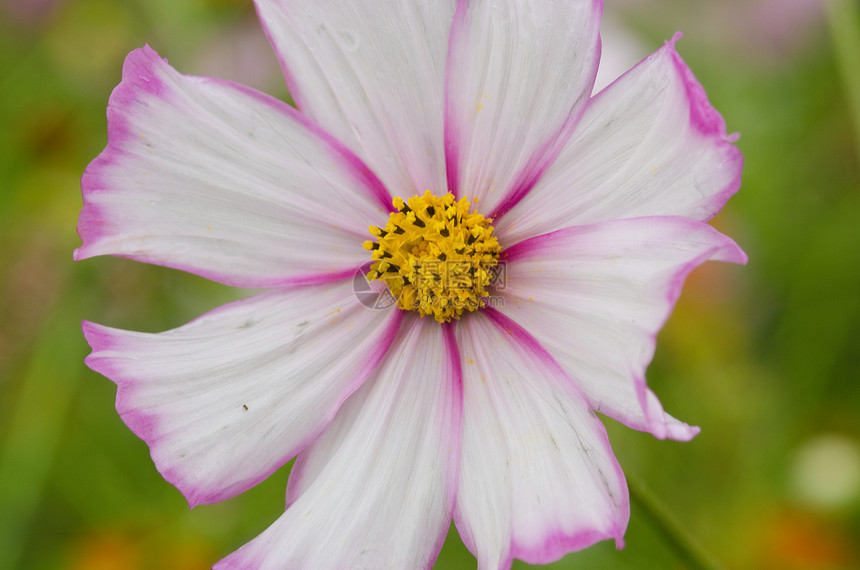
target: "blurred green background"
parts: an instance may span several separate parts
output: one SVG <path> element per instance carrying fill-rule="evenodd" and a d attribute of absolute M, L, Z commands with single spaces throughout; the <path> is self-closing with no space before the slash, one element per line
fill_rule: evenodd
<path fill-rule="evenodd" d="M 677 46 L 734 132 L 747 159 L 742 190 L 713 223 L 743 245 L 752 260 L 746 268 L 711 263 L 695 272 L 661 338 L 648 380 L 670 413 L 703 429 L 691 443 L 659 441 L 606 420 L 614 449 L 625 471 L 652 490 L 678 524 L 726 568 L 781 569 L 860 568 L 860 165 L 860 25 L 857 4 L 807 0 L 607 0 L 604 45 L 608 66 L 632 64 L 681 29 L 688 35 Z M 147 42 L 183 73 L 220 76 L 240 81 L 286 99 L 288 95 L 248 0 L 0 0 L 0 453 L 0 569 L 203 569 L 259 533 L 283 511 L 287 467 L 253 490 L 227 502 L 188 510 L 182 495 L 158 476 L 143 445 L 114 413 L 114 384 L 83 366 L 88 349 L 80 333 L 81 318 L 134 330 L 159 331 L 174 327 L 242 293 L 179 272 L 109 257 L 72 263 L 82 170 L 106 143 L 105 107 L 127 52 Z M 688 568 L 642 503 L 634 503 L 624 551 L 605 543 L 568 556 L 549 568 Z M 474 560 L 452 531 L 435 567 L 474 568 Z"/>

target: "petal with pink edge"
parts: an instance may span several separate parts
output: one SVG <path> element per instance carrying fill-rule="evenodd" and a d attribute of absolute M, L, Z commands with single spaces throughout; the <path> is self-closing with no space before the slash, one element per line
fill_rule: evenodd
<path fill-rule="evenodd" d="M 445 93 L 445 142 L 449 191 L 479 200 L 481 212 L 494 217 L 505 211 L 525 195 L 555 156 L 575 125 L 591 92 L 597 70 L 600 48 L 598 31 L 603 2 L 595 0 L 560 2 L 552 0 L 515 0 L 504 2 L 489 0 L 461 0 L 452 26 Z"/>
<path fill-rule="evenodd" d="M 355 0 L 256 0 L 257 11 L 282 65 L 291 92 L 299 108 L 355 151 L 379 176 L 394 195 L 410 196 L 428 189 L 437 194 L 444 194 L 445 174 L 443 143 L 443 86 L 449 33 L 456 0 L 428 1 L 385 0 L 370 2 Z"/>
<path fill-rule="evenodd" d="M 298 457 L 290 477 L 288 510 L 264 532 L 216 565 L 214 569 L 255 569 L 310 568 L 321 570 L 399 568 L 407 569 L 430 568 L 440 549 L 450 521 L 456 487 L 462 401 L 459 360 L 450 329 L 430 319 L 420 319 L 411 314 L 404 317 L 403 329 L 376 373 L 343 406 L 325 433 Z"/>
<path fill-rule="evenodd" d="M 613 538 L 620 545 L 630 515 L 626 483 L 610 447 L 605 430 L 584 397 L 547 352 L 522 328 L 493 308 L 469 315 L 458 323 L 456 334 L 463 361 L 463 426 L 459 483 L 454 518 L 462 539 L 478 559 L 479 570 L 509 568 L 514 557 L 532 563 L 548 563 L 602 539 Z"/>
<path fill-rule="evenodd" d="M 676 35 L 671 42 L 644 60 L 592 99 L 576 129 L 555 161 L 528 195 L 495 224 L 497 233 L 510 243 L 565 227 L 615 219 L 651 216 L 676 215 L 703 220 L 710 219 L 739 188 L 743 159 L 734 143 L 735 137 L 727 135 L 724 121 L 709 103 L 703 89 L 675 50 Z"/>
<path fill-rule="evenodd" d="M 667 415 L 645 381 L 645 371 L 654 354 L 657 333 L 666 321 L 690 271 L 708 259 L 745 264 L 746 256 L 735 243 L 703 222 L 677 217 L 651 217 L 615 221 L 569 228 L 521 242 L 503 252 L 507 271 L 502 312 L 527 329 L 547 350 L 584 392 L 593 408 L 634 429 L 647 431 L 659 438 L 689 440 L 700 431 Z"/>
<path fill-rule="evenodd" d="M 349 282 L 341 282 L 276 290 L 223 306 L 175 330 L 154 334 L 125 331 L 84 322 L 84 333 L 93 350 L 86 360 L 88 366 L 118 384 L 117 409 L 125 423 L 149 445 L 153 460 L 165 479 L 177 487 L 192 505 L 225 500 L 257 484 L 313 441 L 330 422 L 342 402 L 368 378 L 391 344 L 400 324 L 400 311 L 381 312 L 365 308 L 355 300 Z"/>
<path fill-rule="evenodd" d="M 82 180 L 84 205 L 77 228 L 84 244 L 75 251 L 75 259 L 111 254 L 182 269 L 235 286 L 266 287 L 305 281 L 321 281 L 349 274 L 367 259 L 361 244 L 368 229 L 389 206 L 390 196 L 356 156 L 286 104 L 244 87 L 218 80 L 180 75 L 147 46 L 131 53 L 124 64 L 122 81 L 112 94 L 108 108 L 108 146 L 88 167 Z"/>

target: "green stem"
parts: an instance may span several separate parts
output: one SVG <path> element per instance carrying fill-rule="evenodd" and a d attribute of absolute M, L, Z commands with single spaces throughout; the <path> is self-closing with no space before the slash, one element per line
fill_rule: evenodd
<path fill-rule="evenodd" d="M 849 104 L 850 112 L 852 116 L 856 139 L 855 147 L 860 159 L 860 4 L 855 0 L 827 0 L 825 4 L 827 8 L 828 21 L 836 55 Z"/>
<path fill-rule="evenodd" d="M 679 556 L 692 568 L 699 570 L 722 570 L 722 565 L 713 558 L 681 525 L 672 515 L 655 494 L 639 479 L 627 474 L 627 480 L 631 499 L 651 521 L 656 529 Z"/>

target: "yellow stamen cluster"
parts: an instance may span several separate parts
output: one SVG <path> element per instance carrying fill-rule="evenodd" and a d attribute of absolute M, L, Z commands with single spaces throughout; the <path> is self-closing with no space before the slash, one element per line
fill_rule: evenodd
<path fill-rule="evenodd" d="M 437 198 L 428 191 L 422 196 L 413 196 L 406 202 L 400 198 L 394 198 L 393 202 L 397 211 L 392 213 L 384 230 L 372 225 L 369 230 L 378 240 L 364 242 L 365 249 L 372 251 L 373 263 L 367 278 L 383 280 L 402 309 L 418 311 L 423 316 L 432 314 L 437 321 L 446 322 L 459 317 L 465 311 L 473 311 L 483 306 L 488 293 L 486 287 L 493 282 L 492 268 L 497 265 L 500 248 L 489 219 L 478 213 L 470 213 L 470 202 L 465 196 L 458 201 L 449 193 Z"/>

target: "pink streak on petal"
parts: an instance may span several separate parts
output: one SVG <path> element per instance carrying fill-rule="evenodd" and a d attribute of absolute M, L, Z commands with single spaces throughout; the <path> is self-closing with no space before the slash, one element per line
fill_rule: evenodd
<path fill-rule="evenodd" d="M 254 0 L 254 6 L 257 17 L 262 29 L 274 51 L 285 79 L 288 90 L 298 109 L 302 109 L 302 102 L 304 95 L 302 91 L 299 87 L 299 82 L 286 64 L 286 60 L 277 48 L 277 44 L 274 40 L 273 35 L 266 20 L 261 16 L 259 5 L 260 0 Z"/>
<path fill-rule="evenodd" d="M 441 324 L 447 351 L 447 365 L 449 370 L 445 377 L 450 379 L 455 385 L 451 387 L 456 393 L 455 413 L 456 417 L 455 423 L 452 429 L 455 430 L 456 436 L 454 444 L 450 451 L 452 458 L 452 467 L 448 472 L 446 483 L 447 490 L 449 491 L 450 501 L 447 507 L 449 513 L 453 513 L 457 494 L 462 431 L 463 405 L 463 385 L 462 362 L 459 349 L 454 332 L 455 322 Z M 426 567 L 428 570 L 432 568 L 443 546 L 447 532 L 442 532 L 433 548 L 435 553 L 428 562 Z"/>
<path fill-rule="evenodd" d="M 337 406 L 338 409 L 349 396 L 362 385 L 385 356 L 396 337 L 402 323 L 403 311 L 395 310 L 392 314 L 389 326 L 372 356 L 366 362 L 363 368 L 355 372 L 354 376 L 357 380 L 344 394 Z M 304 440 L 298 448 L 298 454 L 316 440 L 319 436 L 332 421 L 337 410 L 335 409 L 326 419 L 321 429 Z M 227 496 L 193 502 L 191 498 L 187 497 L 189 504 L 192 508 L 198 504 L 219 502 L 232 497 L 232 494 Z M 277 468 L 262 474 L 247 487 L 255 486 L 270 476 Z M 282 458 L 278 463 L 282 465 L 292 459 L 293 455 L 289 455 Z M 173 485 L 173 480 L 166 471 L 162 476 Z"/>
<path fill-rule="evenodd" d="M 721 237 L 720 243 L 678 268 L 667 284 L 666 291 L 666 297 L 670 310 L 657 329 L 658 332 L 664 325 L 681 294 L 684 283 L 691 272 L 697 267 L 708 260 L 724 261 L 744 265 L 748 262 L 748 256 L 733 240 L 714 231 L 713 233 Z M 648 424 L 653 426 L 665 423 L 662 412 L 655 418 L 655 410 L 648 404 L 646 379 L 638 374 L 633 377 L 635 384 L 638 398 Z M 696 426 L 688 426 L 684 429 L 676 425 L 665 425 L 663 432 L 656 432 L 655 436 L 664 438 L 668 437 L 682 441 L 688 441 L 700 433 L 701 429 Z M 653 345 L 656 345 L 656 332 L 653 336 Z"/>
<path fill-rule="evenodd" d="M 92 351 L 84 360 L 85 364 L 91 369 L 114 381 L 119 386 L 118 379 L 123 375 L 123 371 L 112 364 L 111 359 L 99 356 L 95 353 L 104 353 L 121 347 L 121 339 L 109 333 L 107 329 L 96 323 L 84 320 L 81 325 L 84 336 Z M 125 422 L 135 434 L 146 442 L 157 441 L 157 419 L 153 416 L 135 412 L 132 406 L 127 405 L 126 400 L 118 389 L 116 401 L 116 408 Z"/>
<path fill-rule="evenodd" d="M 462 371 L 460 355 L 453 329 L 454 323 L 442 324 L 443 332 L 448 358 L 446 364 L 448 368 L 448 374 L 442 377 L 449 377 L 454 383 L 453 389 L 457 392 L 456 413 L 457 421 L 453 429 L 457 432 L 456 447 L 450 451 L 459 463 L 459 450 L 462 419 L 463 402 L 462 391 Z M 304 483 L 306 456 L 299 454 L 291 470 L 286 493 L 286 508 L 290 507 L 299 496 L 300 490 L 308 486 Z M 397 335 L 406 334 L 410 323 L 414 325 L 418 321 L 414 319 L 401 327 L 401 322 L 405 311 L 397 310 L 398 318 L 397 328 L 391 338 L 386 337 L 385 341 L 387 348 L 392 345 Z M 447 487 L 450 491 L 451 501 L 448 509 L 453 510 L 453 504 L 456 498 L 457 480 L 460 468 L 455 468 L 450 471 Z M 440 538 L 435 552 L 437 557 L 445 538 L 444 533 Z M 432 567 L 432 559 L 428 567 Z"/>
<path fill-rule="evenodd" d="M 444 92 L 444 127 L 443 134 L 448 192 L 452 193 L 455 197 L 460 198 L 459 191 L 459 161 L 461 141 L 454 127 L 455 121 L 450 95 L 451 91 L 450 85 L 453 66 L 452 61 L 457 55 L 453 53 L 454 39 L 459 29 L 465 25 L 466 0 L 459 0 L 455 13 L 449 38 L 446 65 Z"/>
<path fill-rule="evenodd" d="M 656 346 L 657 334 L 663 327 L 681 294 L 683 286 L 689 274 L 697 267 L 708 260 L 713 260 L 745 264 L 749 261 L 746 253 L 729 238 L 722 235 L 723 239 L 721 244 L 715 246 L 678 268 L 666 285 L 666 298 L 670 309 L 652 336 L 652 346 Z M 680 441 L 689 441 L 702 431 L 698 426 L 683 426 L 675 424 L 667 424 L 662 410 L 657 411 L 649 404 L 647 383 L 645 378 L 640 374 L 634 374 L 633 378 L 637 396 L 648 426 L 652 428 L 652 433 L 659 439 L 669 438 Z M 662 429 L 656 428 L 661 425 Z"/>
<path fill-rule="evenodd" d="M 675 75 L 666 81 L 684 90 L 679 94 L 685 101 L 678 102 L 689 115 L 685 118 L 689 136 L 701 138 L 714 156 L 708 164 L 715 164 L 711 169 L 722 171 L 721 182 L 708 191 L 707 197 L 699 198 L 702 202 L 691 204 L 697 214 L 687 214 L 706 221 L 714 216 L 740 187 L 743 164 L 743 158 L 739 149 L 733 143 L 737 137 L 726 135 L 724 120 L 708 101 L 704 91 L 675 49 L 675 44 L 682 36 L 678 33 L 662 47 L 641 61 L 589 100 L 590 109 L 585 112 L 594 116 L 594 108 L 614 113 L 612 105 L 605 105 L 606 101 L 612 101 L 625 87 L 622 82 L 628 82 L 652 65 L 658 70 L 666 69 L 666 73 Z M 670 205 L 659 208 L 650 207 L 646 201 L 638 207 L 642 212 L 625 215 L 621 211 L 605 219 L 651 215 L 665 215 L 674 213 Z M 515 223 L 521 227 L 544 224 L 538 208 L 526 214 L 520 212 Z M 551 182 L 555 187 L 552 191 L 561 201 L 565 199 L 563 180 L 558 179 L 555 168 L 550 168 L 550 176 L 556 175 L 556 179 Z M 558 219 L 552 226 L 544 225 L 545 229 L 554 229 L 566 225 L 563 219 Z M 503 223 L 496 231 L 513 230 L 514 226 L 507 226 Z M 596 221 L 582 218 L 571 223 L 580 224 Z M 570 160 L 571 155 L 562 150 L 561 158 Z M 537 192 L 543 191 L 544 187 L 539 180 Z M 663 194 L 656 192 L 654 198 L 660 198 Z M 599 201 L 595 195 L 589 202 Z M 575 201 L 576 196 L 570 194 L 570 199 Z M 578 137 L 574 130 L 573 139 Z M 580 169 L 588 166 L 579 164 Z M 546 214 L 552 217 L 553 211 Z M 687 191 L 694 191 L 691 186 Z"/>
<path fill-rule="evenodd" d="M 709 260 L 728 262 L 745 265 L 748 261 L 748 256 L 733 240 L 701 222 L 687 218 L 659 216 L 646 218 L 658 221 L 670 221 L 677 226 L 687 226 L 690 230 L 706 228 L 714 239 L 713 246 L 689 261 L 678 267 L 664 286 L 668 310 L 661 320 L 657 323 L 651 336 L 649 361 L 653 355 L 658 333 L 663 327 L 679 297 L 687 277 L 696 267 Z M 659 439 L 669 438 L 680 441 L 689 441 L 701 431 L 699 427 L 667 423 L 662 409 L 656 410 L 650 403 L 646 380 L 642 374 L 635 373 L 632 375 L 638 400 L 646 420 L 646 429 Z M 530 257 L 539 256 L 543 249 L 553 247 L 555 241 L 586 231 L 587 226 L 574 226 L 526 239 L 504 250 L 501 255 L 506 262 L 515 262 L 519 259 Z"/>
<path fill-rule="evenodd" d="M 455 322 L 441 324 L 447 351 L 448 361 L 446 364 L 448 367 L 448 374 L 454 384 L 453 388 L 458 394 L 456 403 L 457 417 L 457 422 L 455 426 L 457 437 L 457 449 L 451 451 L 459 458 L 460 437 L 462 430 L 463 396 L 463 384 L 462 361 L 454 330 Z M 449 482 L 449 487 L 452 491 L 452 499 L 456 496 L 457 478 L 459 472 L 459 468 L 452 470 L 452 476 Z"/>
<path fill-rule="evenodd" d="M 371 169 L 360 158 L 337 139 L 320 126 L 292 107 L 280 100 L 243 85 L 226 80 L 214 78 L 201 78 L 207 81 L 224 85 L 240 91 L 265 104 L 289 116 L 327 143 L 331 147 L 333 155 L 346 166 L 346 170 L 350 171 L 356 179 L 358 189 L 367 186 L 371 191 L 373 196 L 384 210 L 393 212 L 392 197 L 388 190 Z"/>
<path fill-rule="evenodd" d="M 683 275 L 678 274 L 672 282 L 667 298 L 673 303 L 678 298 L 684 280 L 690 271 L 707 259 L 742 264 L 746 264 L 748 260 L 746 253 L 732 240 L 708 226 L 714 235 L 716 245 L 701 256 L 682 266 Z M 511 245 L 503 250 L 501 256 L 506 262 L 514 262 L 524 257 L 532 256 L 542 249 L 553 246 L 555 240 L 561 239 L 584 232 L 590 226 L 572 226 L 526 239 Z M 638 219 L 645 220 L 651 219 L 657 222 L 671 222 L 675 225 L 689 227 L 692 232 L 694 228 L 701 228 L 703 222 L 689 218 L 674 216 L 648 216 Z"/>
<path fill-rule="evenodd" d="M 120 347 L 121 340 L 109 334 L 108 330 L 95 323 L 84 321 L 82 327 L 85 338 L 93 350 L 85 359 L 85 364 L 93 370 L 105 376 L 117 385 L 116 409 L 127 426 L 151 448 L 161 439 L 158 428 L 157 417 L 136 410 L 131 391 L 127 389 L 140 382 L 140 380 L 111 365 L 110 359 L 93 355 Z M 379 344 L 360 370 L 355 370 L 353 383 L 348 387 L 339 403 L 338 407 L 357 389 L 361 386 L 384 357 L 395 338 L 402 322 L 403 311 L 393 311 L 390 322 Z M 169 469 L 156 464 L 158 470 L 167 482 L 178 488 L 184 495 L 190 507 L 218 502 L 231 498 L 236 494 L 229 489 L 215 493 L 207 489 L 183 489 L 180 485 L 182 478 L 179 468 Z M 275 471 L 292 458 L 295 454 L 290 454 L 281 458 L 273 469 L 263 473 L 244 486 L 248 488 L 255 486 L 267 478 Z M 310 435 L 298 445 L 299 452 L 308 446 L 321 434 L 337 412 L 335 408 L 318 431 Z M 212 310 L 205 316 L 211 316 L 225 309 L 227 305 Z"/>
<path fill-rule="evenodd" d="M 743 157 L 740 151 L 734 144 L 740 137 L 739 133 L 727 134 L 726 124 L 724 118 L 710 103 L 703 87 L 675 49 L 675 43 L 683 37 L 683 32 L 676 32 L 672 39 L 667 42 L 665 48 L 670 51 L 673 63 L 684 84 L 685 89 L 690 105 L 690 122 L 704 135 L 718 138 L 723 141 L 722 147 L 726 154 L 725 162 L 734 167 L 736 174 L 731 183 L 722 191 L 712 197 L 712 208 L 715 213 L 721 209 L 732 195 L 740 189 L 743 166 Z"/>
<path fill-rule="evenodd" d="M 568 535 L 558 532 L 549 535 L 540 547 L 531 549 L 515 543 L 511 545 L 510 558 L 518 558 L 533 564 L 545 564 L 559 559 L 570 551 L 582 549 L 600 540 L 613 538 L 618 549 L 625 547 L 623 537 L 629 520 L 630 508 L 628 491 L 625 477 L 618 461 L 614 460 L 613 465 L 623 491 L 623 502 L 612 528 L 609 532 L 589 531 Z M 484 313 L 499 329 L 512 336 L 515 342 L 544 362 L 547 367 L 557 369 L 559 376 L 567 376 L 555 360 L 537 340 L 519 325 L 495 308 L 489 307 L 484 309 Z M 569 381 L 567 387 L 576 393 L 583 402 L 587 402 L 587 398 L 573 381 Z M 610 443 L 605 429 L 600 429 L 601 438 L 606 450 L 612 453 Z M 599 423 L 595 416 L 594 422 Z"/>
<path fill-rule="evenodd" d="M 326 433 L 305 452 L 310 458 L 291 473 L 291 485 L 295 476 L 304 477 L 303 492 L 289 491 L 290 498 L 295 500 L 277 522 L 253 541 L 218 563 L 217 568 L 245 567 L 258 568 L 429 568 L 437 556 L 450 522 L 453 495 L 450 491 L 444 501 L 438 500 L 440 490 L 453 491 L 451 471 L 457 470 L 461 399 L 454 375 L 459 369 L 454 347 L 446 337 L 449 333 L 431 319 L 421 319 L 415 313 L 404 316 L 403 327 L 377 372 L 348 400 Z M 390 530 L 406 506 L 415 520 L 406 527 L 403 536 L 421 546 L 420 555 L 401 555 L 400 559 L 413 558 L 410 564 L 387 564 L 378 560 L 381 550 L 397 551 Z M 341 484 L 353 485 L 357 483 L 371 494 L 357 502 L 335 497 Z M 430 454 L 412 458 L 424 464 L 417 472 L 408 452 L 417 445 L 427 447 Z M 391 502 L 392 493 L 406 492 L 415 499 L 406 503 Z M 419 478 L 428 473 L 430 486 L 414 486 L 416 474 Z M 329 547 L 315 547 L 315 537 L 329 542 Z M 402 405 L 407 402 L 416 409 L 404 415 Z M 413 532 L 415 522 L 424 525 L 424 532 Z M 307 535 L 303 531 L 309 523 L 316 528 Z M 423 345 L 429 338 L 432 351 L 428 352 Z M 385 454 L 395 448 L 407 454 Z M 370 519 L 381 508 L 388 513 Z M 368 535 L 362 527 L 365 520 L 371 531 Z M 436 437 L 427 438 L 427 434 L 437 432 Z M 354 508 L 361 513 L 356 519 Z M 347 512 L 341 521 L 339 513 Z"/>
<path fill-rule="evenodd" d="M 104 222 L 107 215 L 89 198 L 112 186 L 102 173 L 110 166 L 115 165 L 128 153 L 123 148 L 123 142 L 136 139 L 122 110 L 132 108 L 139 99 L 139 92 L 145 92 L 166 100 L 169 96 L 167 88 L 153 70 L 153 66 L 168 61 L 160 56 L 148 45 L 129 54 L 124 63 L 121 83 L 112 91 L 107 109 L 108 143 L 101 153 L 87 166 L 81 180 L 84 205 L 79 216 L 77 232 L 83 244 L 73 251 L 73 260 L 77 261 L 97 255 L 90 252 L 90 245 L 109 235 Z M 279 100 L 242 85 L 220 79 L 200 77 L 199 81 L 221 84 L 237 90 L 291 117 L 323 140 L 330 148 L 333 159 L 340 162 L 356 179 L 356 187 L 361 188 L 366 184 L 383 211 L 392 211 L 391 196 L 382 183 L 363 161 L 327 132 L 291 107 Z M 353 277 L 355 268 L 333 272 L 313 273 L 286 278 L 243 279 L 238 285 L 253 288 L 283 287 L 295 284 L 322 283 Z M 223 272 L 211 271 L 178 263 L 160 264 L 198 275 L 211 280 L 222 282 L 226 279 Z M 112 255 L 149 263 L 145 256 L 114 254 Z"/>
<path fill-rule="evenodd" d="M 536 152 L 518 175 L 517 179 L 508 192 L 506 196 L 488 216 L 491 220 L 498 220 L 525 197 L 556 158 L 573 131 L 574 127 L 581 117 L 587 105 L 582 105 L 579 112 L 575 117 L 571 116 L 559 129 L 559 133 L 543 144 Z"/>
<path fill-rule="evenodd" d="M 557 134 L 546 141 L 536 152 L 528 164 L 526 164 L 518 176 L 517 180 L 505 197 L 488 217 L 496 221 L 515 206 L 528 194 L 561 152 L 588 107 L 588 101 L 580 107 L 575 115 L 571 115 L 560 127 Z M 594 58 L 595 60 L 589 93 L 593 88 L 602 49 L 601 39 L 598 35 Z M 597 18 L 601 19 L 603 9 L 602 0 L 595 0 Z"/>
<path fill-rule="evenodd" d="M 306 457 L 302 454 L 298 454 L 291 470 L 286 492 L 286 509 L 299 497 L 299 489 L 304 489 L 308 485 L 304 484 Z M 368 375 L 372 372 L 386 354 L 398 335 L 407 334 L 409 327 L 409 322 L 403 327 L 403 318 L 405 311 L 396 308 L 391 328 L 386 333 L 381 344 L 385 348 L 374 362 L 372 367 L 369 368 Z M 338 406 L 339 407 L 354 390 L 352 390 L 341 401 Z M 308 444 L 313 443 L 310 440 Z M 331 422 L 331 418 L 327 424 Z"/>
<path fill-rule="evenodd" d="M 164 84 L 148 70 L 151 61 L 160 59 L 157 54 L 148 44 L 138 50 L 133 51 L 124 61 L 122 73 L 123 80 L 113 91 L 110 97 L 106 113 L 107 117 L 108 143 L 105 149 L 86 168 L 82 177 L 83 205 L 77 227 L 77 232 L 84 245 L 74 250 L 73 259 L 78 260 L 88 257 L 85 252 L 87 243 L 96 241 L 107 235 L 101 223 L 103 217 L 98 207 L 89 201 L 88 197 L 106 186 L 100 173 L 105 167 L 115 164 L 118 158 L 124 154 L 121 148 L 123 142 L 133 137 L 126 118 L 116 109 L 131 107 L 137 98 L 136 91 L 142 91 L 164 99 L 166 90 Z"/>
<path fill-rule="evenodd" d="M 83 183 L 85 195 L 93 188 L 99 188 L 98 183 L 101 179 L 97 173 L 102 167 L 113 163 L 116 155 L 122 156 L 121 143 L 134 138 L 127 120 L 119 110 L 132 107 L 139 98 L 138 91 L 149 93 L 161 99 L 167 98 L 165 86 L 151 70 L 153 64 L 162 59 L 148 44 L 141 49 L 131 52 L 124 62 L 122 75 L 123 80 L 112 92 L 107 109 L 108 127 L 108 146 L 86 169 Z M 216 78 L 197 78 L 201 80 L 223 85 L 239 91 L 276 110 L 289 116 L 323 140 L 331 148 L 333 157 L 339 159 L 355 177 L 359 188 L 366 184 L 382 208 L 390 212 L 392 196 L 378 178 L 362 160 L 328 132 L 282 101 L 240 84 Z M 98 229 L 86 225 L 79 228 L 79 234 Z"/>
<path fill-rule="evenodd" d="M 674 65 L 683 79 L 687 95 L 690 102 L 691 122 L 696 125 L 699 131 L 707 135 L 714 135 L 727 139 L 725 122 L 721 115 L 711 106 L 704 90 L 691 71 L 675 50 L 675 43 L 683 37 L 683 32 L 677 32 L 666 44 L 671 53 Z"/>
<path fill-rule="evenodd" d="M 528 257 L 536 251 L 551 244 L 555 237 L 577 232 L 575 228 L 566 228 L 529 238 L 511 245 L 502 250 L 500 257 L 509 263 L 514 262 L 523 257 Z"/>
<path fill-rule="evenodd" d="M 552 136 L 536 149 L 527 163 L 523 165 L 510 187 L 506 191 L 507 195 L 487 216 L 495 221 L 512 208 L 527 195 L 560 152 L 587 108 L 587 103 L 580 105 L 575 115 L 570 115 Z M 460 198 L 459 177 L 459 168 L 462 142 L 455 127 L 457 123 L 450 98 L 451 90 L 449 86 L 451 81 L 452 59 L 458 56 L 452 48 L 459 29 L 466 24 L 466 0 L 460 0 L 455 13 L 449 40 L 445 80 L 444 145 L 448 191 Z M 591 76 L 592 87 L 596 77 L 601 50 L 601 41 L 598 35 L 596 48 L 593 55 L 594 60 Z M 595 17 L 599 22 L 603 12 L 603 0 L 593 0 Z M 511 145 L 516 145 L 519 141 L 511 141 Z M 591 92 L 591 86 L 586 92 Z"/>

